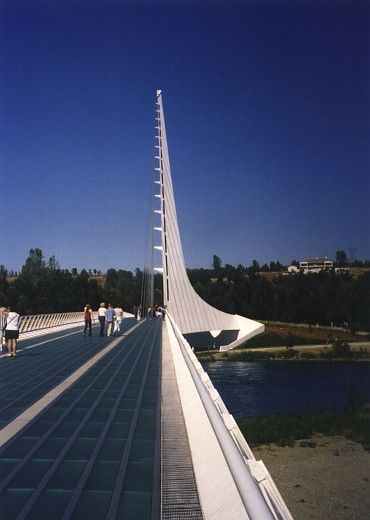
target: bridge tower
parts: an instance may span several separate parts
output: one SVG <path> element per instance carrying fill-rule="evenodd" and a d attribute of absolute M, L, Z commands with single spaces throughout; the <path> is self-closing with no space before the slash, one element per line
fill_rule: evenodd
<path fill-rule="evenodd" d="M 153 246 L 155 250 L 160 252 L 162 266 L 153 269 L 163 274 L 163 288 L 164 304 L 184 336 L 192 347 L 214 347 L 220 350 L 228 350 L 239 345 L 248 339 L 264 331 L 264 325 L 257 322 L 238 315 L 232 315 L 221 311 L 206 303 L 194 290 L 187 275 L 179 231 L 172 180 L 161 90 L 157 90 L 156 99 L 156 151 L 155 184 L 157 188 L 154 195 L 157 202 L 154 212 L 159 224 L 153 226 L 154 232 L 160 232 L 160 239 L 158 244 Z"/>

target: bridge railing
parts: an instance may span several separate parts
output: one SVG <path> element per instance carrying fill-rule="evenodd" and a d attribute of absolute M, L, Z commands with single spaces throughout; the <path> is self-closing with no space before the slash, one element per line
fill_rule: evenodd
<path fill-rule="evenodd" d="M 179 344 L 202 401 L 228 463 L 251 519 L 271 518 L 289 520 L 293 519 L 270 474 L 261 460 L 256 460 L 252 451 L 233 417 L 229 412 L 220 395 L 213 385 L 209 377 L 169 313 L 168 316 L 175 336 Z M 259 496 L 252 492 L 252 496 L 248 491 L 246 484 L 250 476 L 263 496 Z M 248 467 L 248 479 L 244 469 Z M 243 462 L 240 466 L 240 456 Z"/>
<path fill-rule="evenodd" d="M 20 326 L 19 330 L 21 334 L 23 333 L 36 331 L 64 325 L 78 324 L 84 322 L 84 316 L 83 312 L 68 312 L 66 313 L 56 313 L 32 315 L 27 315 L 21 316 Z"/>
<path fill-rule="evenodd" d="M 71 326 L 81 324 L 84 322 L 84 312 L 79 311 L 77 312 L 55 313 L 31 315 L 21 315 L 20 326 L 19 330 L 21 334 L 49 329 L 55 327 Z M 125 311 L 123 314 L 123 318 L 130 318 L 135 315 Z M 98 318 L 97 311 L 93 311 L 93 318 L 96 322 Z"/>

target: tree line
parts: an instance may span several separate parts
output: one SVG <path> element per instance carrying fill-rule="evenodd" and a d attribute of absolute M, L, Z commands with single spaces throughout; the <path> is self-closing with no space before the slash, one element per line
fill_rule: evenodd
<path fill-rule="evenodd" d="M 323 272 L 318 273 L 286 275 L 282 269 L 274 278 L 266 278 L 255 260 L 250 267 L 223 265 L 218 257 L 214 254 L 212 267 L 208 269 L 187 269 L 188 274 L 194 288 L 203 299 L 213 306 L 228 313 L 239 314 L 256 320 L 341 326 L 347 326 L 352 330 L 370 330 L 370 270 L 355 278 L 348 273 Z M 102 301 L 118 304 L 125 310 L 130 312 L 135 304 L 141 303 L 142 291 L 145 280 L 144 271 L 139 269 L 133 271 L 110 269 L 103 275 L 94 275 L 83 269 L 79 272 L 61 269 L 56 259 L 52 256 L 46 263 L 41 249 L 31 249 L 17 277 L 11 278 L 4 266 L 0 266 L 0 304 L 13 306 L 22 314 L 30 314 L 77 311 L 82 309 L 87 302 L 96 310 Z M 157 273 L 154 284 L 154 304 L 162 304 L 161 275 Z M 279 262 L 273 262 L 272 267 L 280 266 Z"/>
<path fill-rule="evenodd" d="M 187 271 L 193 286 L 200 296 L 212 305 L 226 312 L 236 314 L 263 321 L 277 321 L 293 323 L 319 324 L 325 326 L 340 326 L 348 327 L 352 330 L 370 330 L 370 270 L 356 278 L 347 272 L 338 274 L 333 271 L 305 274 L 300 272 L 290 275 L 283 271 L 272 278 L 264 277 L 264 272 L 259 270 L 254 261 L 250 267 L 225 265 L 210 269 L 192 269 Z"/>
<path fill-rule="evenodd" d="M 103 276 L 97 272 L 93 275 L 84 269 L 78 272 L 76 268 L 71 271 L 60 268 L 58 261 L 52 256 L 46 263 L 41 249 L 36 248 L 30 250 L 29 255 L 17 276 L 11 279 L 5 267 L 0 265 L 0 303 L 16 308 L 20 314 L 33 314 L 81 311 L 88 302 L 96 310 L 102 301 L 118 304 L 127 311 L 131 312 L 134 305 L 140 303 L 143 273 L 139 268 L 135 272 L 124 270 L 109 269 Z"/>

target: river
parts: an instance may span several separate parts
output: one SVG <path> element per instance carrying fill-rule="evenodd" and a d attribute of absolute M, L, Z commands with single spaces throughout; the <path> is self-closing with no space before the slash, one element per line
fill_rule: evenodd
<path fill-rule="evenodd" d="M 238 420 L 246 417 L 273 414 L 292 414 L 302 412 L 306 410 L 315 411 L 329 410 L 334 407 L 343 408 L 348 404 L 349 395 L 359 394 L 370 402 L 370 362 L 353 362 L 311 361 L 293 362 L 289 361 L 265 362 L 226 362 L 218 361 L 203 364 L 204 369 L 208 374 L 222 398 L 230 413 Z"/>

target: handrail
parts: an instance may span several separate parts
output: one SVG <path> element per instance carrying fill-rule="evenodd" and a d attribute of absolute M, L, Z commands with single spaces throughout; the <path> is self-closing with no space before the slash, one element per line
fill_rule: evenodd
<path fill-rule="evenodd" d="M 20 325 L 19 330 L 20 334 L 28 332 L 31 332 L 48 329 L 55 327 L 67 325 L 79 324 L 84 322 L 84 312 L 78 311 L 76 312 L 56 313 L 52 313 L 32 315 L 22 315 L 20 319 Z M 133 314 L 124 311 L 123 317 L 133 317 Z M 97 311 L 93 311 L 93 319 L 96 320 L 98 315 Z"/>
<path fill-rule="evenodd" d="M 29 315 L 25 315 L 21 316 L 19 330 L 20 334 L 44 329 L 48 329 L 54 327 L 63 325 L 67 325 L 75 323 L 77 324 L 83 322 L 84 318 L 84 313 L 80 311 L 78 312 L 56 313 Z"/>
<path fill-rule="evenodd" d="M 203 404 L 229 466 L 242 500 L 250 518 L 254 520 L 260 520 L 264 518 L 269 518 L 289 520 L 293 519 L 272 478 L 262 461 L 257 461 L 233 417 L 228 411 L 223 401 L 196 357 L 189 344 L 183 336 L 171 315 L 167 313 L 171 325 Z"/>

